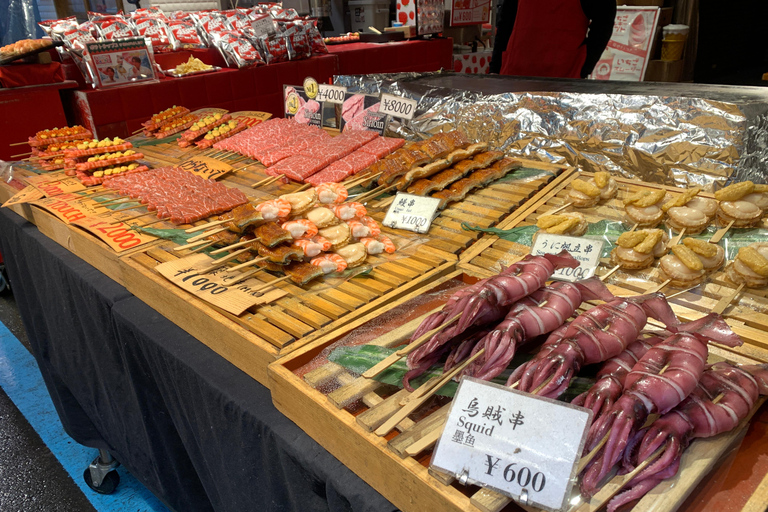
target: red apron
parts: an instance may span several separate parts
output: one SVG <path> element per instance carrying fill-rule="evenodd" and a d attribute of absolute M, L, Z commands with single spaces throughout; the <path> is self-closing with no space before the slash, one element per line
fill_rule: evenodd
<path fill-rule="evenodd" d="M 583 44 L 586 37 L 589 21 L 582 10 L 580 0 L 519 0 L 514 27 L 505 52 L 503 53 L 500 74 L 505 75 L 550 77 L 573 78 L 581 78 L 581 70 L 586 59 L 586 45 Z"/>

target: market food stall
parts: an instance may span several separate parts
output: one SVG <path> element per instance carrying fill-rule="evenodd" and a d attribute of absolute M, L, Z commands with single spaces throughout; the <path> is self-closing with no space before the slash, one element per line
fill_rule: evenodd
<path fill-rule="evenodd" d="M 723 189 L 729 176 L 756 177 L 739 157 L 761 153 L 747 141 L 766 106 L 757 90 L 720 88 L 718 99 L 691 86 L 697 101 L 633 96 L 613 89 L 612 110 L 601 109 L 602 86 L 563 81 L 487 80 L 501 92 L 541 90 L 542 83 L 565 88 L 593 87 L 588 94 L 527 94 L 492 97 L 454 87 L 467 77 L 429 75 L 401 83 L 342 76 L 336 84 L 407 96 L 417 103 L 414 119 L 392 119 L 383 138 L 348 130 L 334 136 L 292 120 L 263 120 L 241 131 L 242 111 L 180 109 L 145 117 L 144 133 L 124 141 L 81 142 L 52 174 L 34 172 L 40 163 L 13 166 L 18 186 L 2 185 L 4 201 L 30 183 L 35 199 L 17 198 L 2 215 L 2 244 L 12 279 L 21 280 L 21 311 L 65 425 L 77 441 L 110 450 L 165 502 L 180 510 L 232 509 L 263 501 L 300 503 L 310 495 L 316 508 L 342 506 L 355 510 L 403 509 L 486 510 L 515 509 L 509 498 L 428 467 L 451 402 L 450 395 L 402 406 L 410 395 L 398 386 L 403 374 L 383 381 L 360 375 L 412 338 L 421 320 L 466 286 L 515 266 L 530 253 L 534 233 L 606 239 L 594 270 L 615 296 L 627 296 L 663 290 L 677 319 L 690 322 L 718 310 L 743 345 L 725 337 L 709 349 L 710 362 L 753 363 L 765 362 L 764 298 L 753 280 L 740 287 L 721 266 L 726 259 L 747 278 L 755 257 L 739 264 L 740 249 L 755 242 L 736 226 L 720 235 L 727 242 L 723 261 L 678 290 L 653 257 L 648 271 L 610 261 L 610 249 L 657 245 L 655 226 L 621 226 L 630 210 L 674 201 L 672 208 L 685 208 L 690 201 L 737 202 L 763 188 Z M 755 400 L 735 427 L 722 435 L 694 441 L 684 455 L 677 481 L 667 481 L 637 506 L 698 511 L 702 500 L 729 502 L 733 510 L 761 497 L 760 480 L 766 472 L 763 443 L 766 410 Z M 161 172 L 170 191 L 171 176 L 217 176 L 237 207 L 202 209 L 131 186 Z M 439 214 L 423 232 L 393 227 L 387 220 L 394 188 L 436 201 Z M 339 112 L 350 125 L 377 114 L 367 102 L 354 100 Z M 690 243 L 673 223 L 681 246 L 708 253 L 717 228 L 688 225 L 689 236 L 702 227 L 708 240 Z M 336 256 L 315 264 L 322 272 L 300 265 L 327 242 Z M 579 115 L 603 112 L 587 143 L 569 130 L 592 129 Z M 219 300 L 238 288 L 251 298 Z M 643 126 L 649 130 L 640 137 L 618 138 Z M 342 188 L 312 179 L 333 175 Z M 313 114 L 307 99 L 293 115 Z M 97 303 L 89 312 L 65 305 Z M 654 169 L 650 174 L 625 176 L 639 168 Z M 619 238 L 626 231 L 635 243 L 625 246 Z M 129 162 L 153 168 L 136 173 Z M 276 458 L 285 474 L 274 478 Z M 167 459 L 175 466 L 164 473 L 161 461 Z M 405 137 L 414 144 L 403 146 L 393 135 Z M 641 115 L 650 109 L 658 115 L 653 121 Z M 550 121 L 528 124 L 527 115 Z M 762 229 L 762 215 L 756 215 L 754 229 Z M 679 137 L 682 123 L 692 138 Z M 170 171 L 170 164 L 192 172 Z M 469 351 L 455 363 L 468 362 Z"/>

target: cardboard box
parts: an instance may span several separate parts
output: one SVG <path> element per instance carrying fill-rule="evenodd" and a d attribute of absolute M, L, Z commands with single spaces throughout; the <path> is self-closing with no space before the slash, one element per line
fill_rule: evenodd
<path fill-rule="evenodd" d="M 649 61 L 645 77 L 645 81 L 664 82 L 680 82 L 682 79 L 684 69 L 685 59 L 674 61 L 653 60 Z"/>

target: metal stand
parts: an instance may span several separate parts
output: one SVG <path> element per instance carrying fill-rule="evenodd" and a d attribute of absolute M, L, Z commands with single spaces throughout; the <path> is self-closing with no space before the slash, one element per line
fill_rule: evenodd
<path fill-rule="evenodd" d="M 110 453 L 106 450 L 100 449 L 98 457 L 94 459 L 84 473 L 84 478 L 87 485 L 93 490 L 102 494 L 111 494 L 116 488 L 119 483 L 119 475 L 115 469 L 121 464 L 112 457 Z"/>

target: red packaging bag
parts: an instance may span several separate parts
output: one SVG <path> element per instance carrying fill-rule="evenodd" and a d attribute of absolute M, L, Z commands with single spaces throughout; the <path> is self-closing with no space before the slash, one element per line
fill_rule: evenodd
<path fill-rule="evenodd" d="M 234 31 L 228 31 L 216 35 L 214 39 L 214 43 L 230 67 L 242 68 L 264 64 L 264 60 L 258 50 L 248 38 Z"/>

